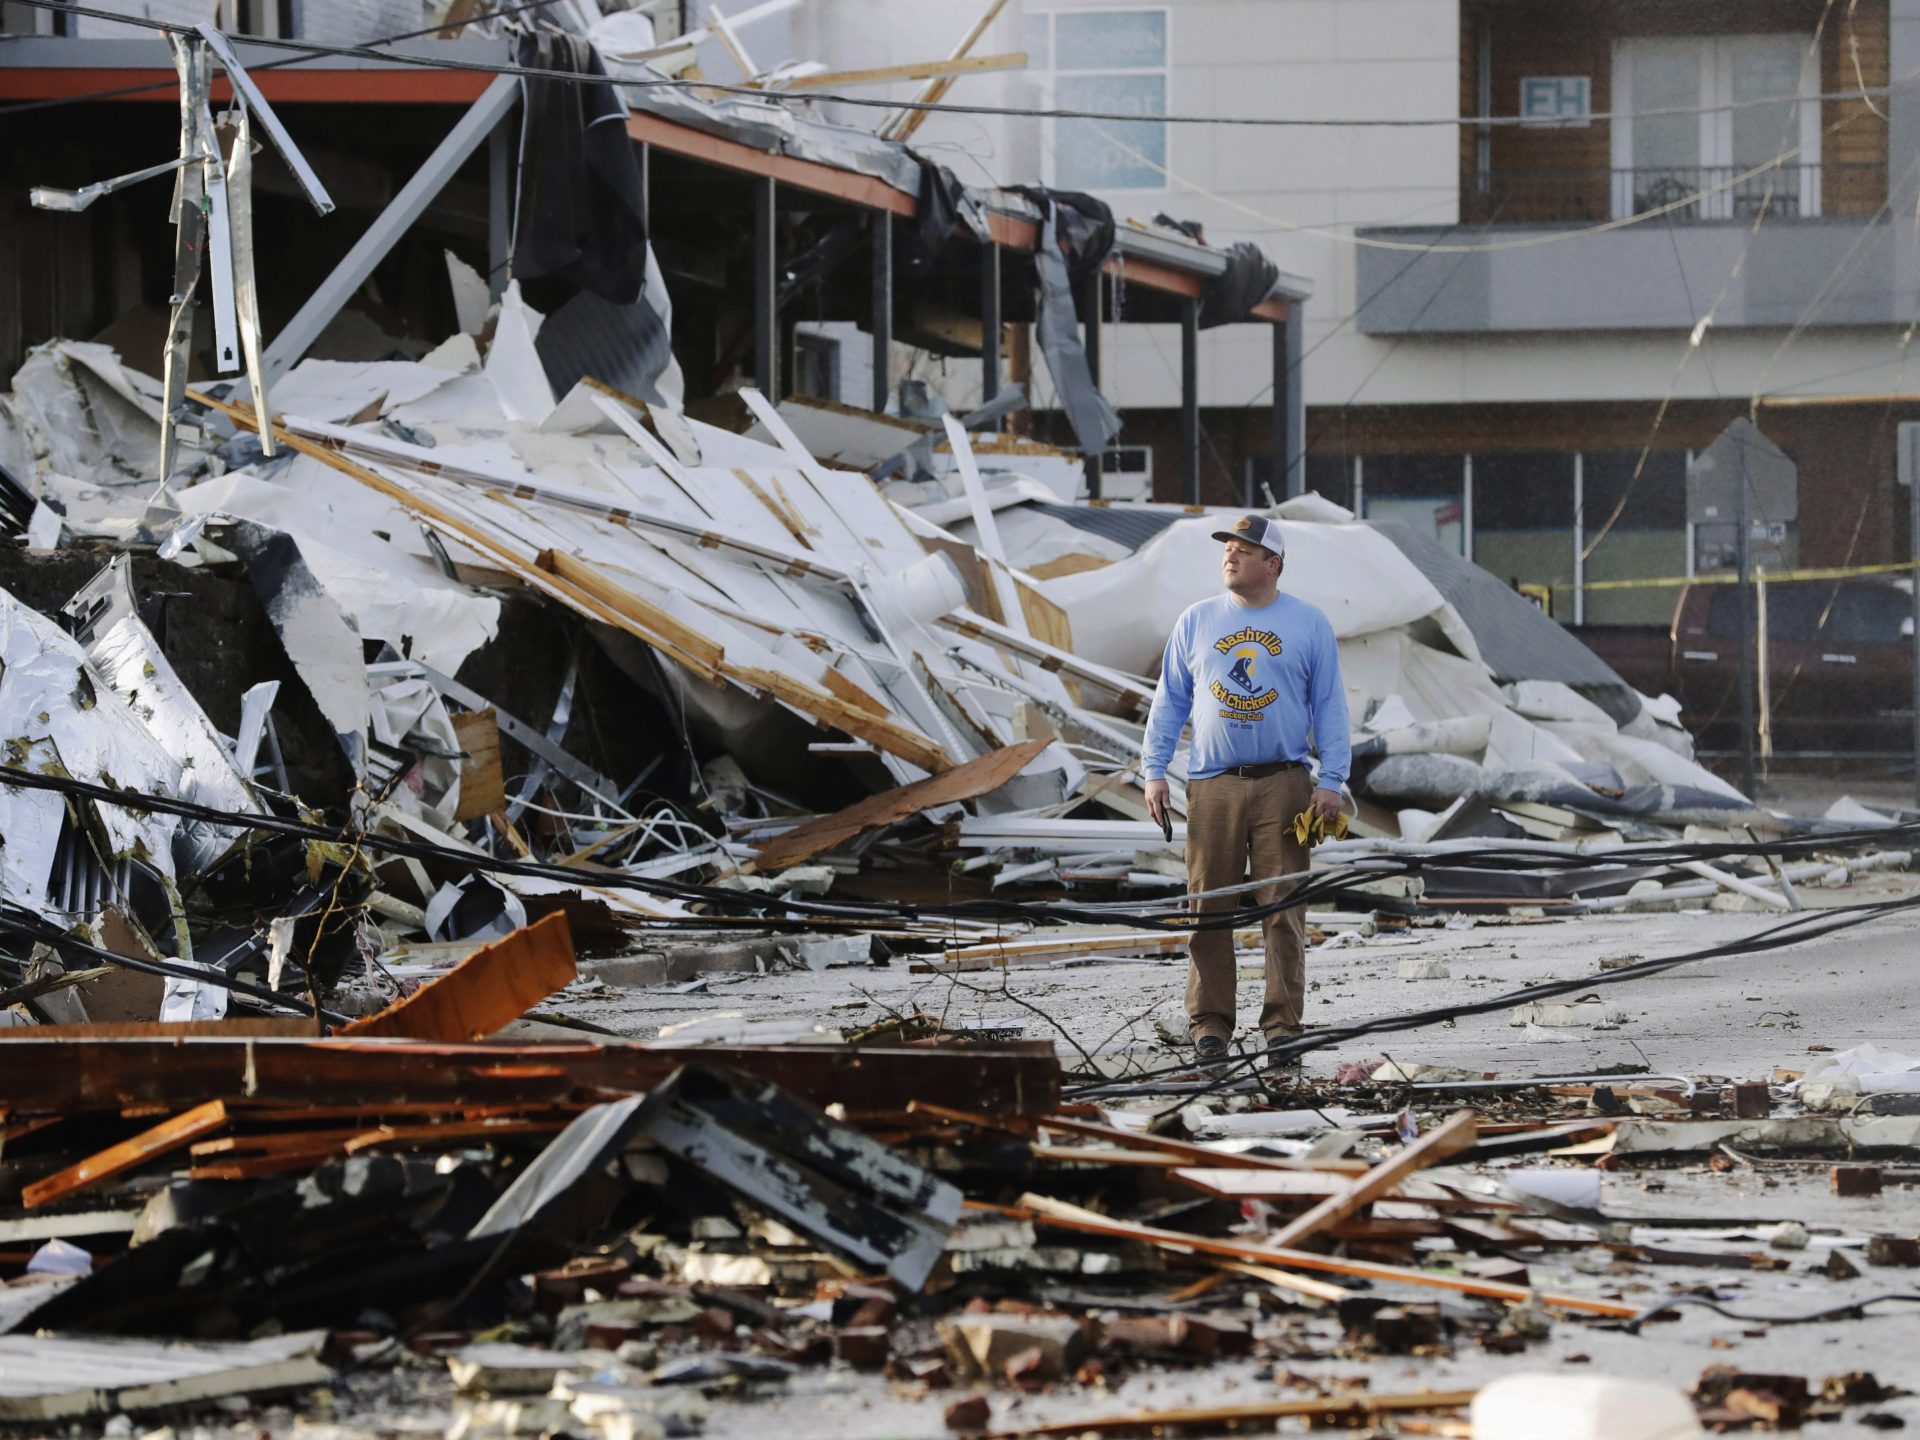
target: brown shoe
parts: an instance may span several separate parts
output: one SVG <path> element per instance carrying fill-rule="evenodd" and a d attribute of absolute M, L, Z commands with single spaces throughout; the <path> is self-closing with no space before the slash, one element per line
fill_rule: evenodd
<path fill-rule="evenodd" d="M 1300 1032 L 1287 1033 L 1282 1031 L 1266 1038 L 1265 1067 L 1270 1074 L 1286 1078 L 1299 1078 L 1303 1072 L 1303 1061 L 1299 1053 L 1277 1053 L 1276 1047 L 1287 1046 L 1300 1037 Z"/>
<path fill-rule="evenodd" d="M 1194 1040 L 1197 1059 L 1203 1064 L 1220 1064 L 1229 1058 L 1229 1048 L 1227 1040 L 1223 1037 L 1215 1035 L 1203 1035 Z"/>

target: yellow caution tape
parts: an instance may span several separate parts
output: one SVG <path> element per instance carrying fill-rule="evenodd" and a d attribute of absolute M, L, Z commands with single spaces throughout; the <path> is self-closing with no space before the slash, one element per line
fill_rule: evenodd
<path fill-rule="evenodd" d="M 1690 585 L 1738 584 L 1738 572 L 1716 571 L 1698 575 L 1580 582 L 1560 581 L 1524 586 L 1523 590 L 1569 590 L 1602 591 L 1659 588 L 1678 588 Z M 1791 581 L 1837 580 L 1865 576 L 1911 572 L 1920 567 L 1920 561 L 1910 561 L 1850 567 L 1831 567 L 1753 572 L 1753 580 L 1768 583 Z"/>

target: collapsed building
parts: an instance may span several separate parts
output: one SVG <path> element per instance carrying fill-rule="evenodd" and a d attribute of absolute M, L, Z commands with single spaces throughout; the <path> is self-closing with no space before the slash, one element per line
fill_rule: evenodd
<path fill-rule="evenodd" d="M 1136 1082 L 1184 1105 L 1186 1136 L 1150 1130 L 1090 1054 L 1067 1075 L 1054 1042 L 981 1035 L 919 1013 L 830 1044 L 630 1042 L 535 1008 L 646 934 L 703 954 L 750 935 L 755 967 L 916 964 L 954 973 L 1064 954 L 1169 955 L 1184 925 L 1182 834 L 1147 823 L 1138 751 L 1161 641 L 1182 608 L 1216 588 L 1208 512 L 1100 496 L 1118 420 L 1097 385 L 1100 325 L 1180 322 L 1189 350 L 1202 324 L 1273 327 L 1275 455 L 1299 455 L 1297 283 L 1257 253 L 1117 220 L 1087 196 L 973 189 L 907 146 L 912 117 L 865 131 L 682 75 L 688 45 L 656 36 L 640 11 L 481 22 L 494 33 L 468 114 L 272 338 L 261 328 L 269 284 L 248 195 L 256 129 L 271 139 L 300 204 L 334 203 L 238 52 L 211 23 L 170 28 L 181 105 L 173 316 L 145 352 L 122 335 L 36 346 L 0 400 L 0 508 L 12 539 L 0 589 L 0 861 L 8 1236 L 94 1253 L 40 1250 L 0 1305 L 0 1345 L 0 1419 L 41 1421 L 299 1384 L 445 1341 L 461 1391 L 543 1397 L 525 1416 L 475 1404 L 463 1425 L 590 1434 L 683 1433 L 704 1407 L 661 1398 L 677 1383 L 734 1395 L 829 1360 L 929 1393 L 976 1383 L 1030 1393 L 1181 1354 L 1285 1358 L 1297 1336 L 1130 1297 L 1196 1253 L 1228 1262 L 1189 1281 L 1337 1320 L 1342 1342 L 1390 1355 L 1457 1343 L 1523 1350 L 1554 1311 L 1640 1325 L 1686 1302 L 1589 1284 L 1537 1289 L 1507 1251 L 1606 1245 L 1635 1263 L 1753 1267 L 1749 1232 L 1676 1256 L 1583 1206 L 1464 1168 L 1548 1151 L 1669 1157 L 1709 1143 L 1675 1116 L 1775 1149 L 1895 1160 L 1914 1143 L 1906 1119 L 1817 1117 L 1800 1087 L 1529 1076 L 1501 1121 L 1434 1111 L 1494 1077 L 1407 1071 L 1383 1055 L 1341 1067 L 1353 1132 L 1307 1117 L 1246 1064 L 1216 1080 L 1166 1062 Z M 1697 763 L 1676 704 L 1636 692 L 1509 586 L 1417 535 L 1300 492 L 1250 497 L 1288 536 L 1287 585 L 1334 622 L 1355 730 L 1354 819 L 1295 894 L 1318 934 L 1414 926 L 1460 909 L 1673 907 L 1715 896 L 1798 913 L 1796 884 L 1907 866 L 1912 827 L 1871 811 L 1802 818 L 1766 810 Z M 487 192 L 489 269 L 440 255 L 404 335 L 369 330 L 365 286 L 396 243 L 518 105 L 527 160 L 516 188 Z M 871 410 L 797 392 L 795 297 L 813 319 L 862 320 L 874 340 Z M 1837 1414 L 1892 1393 L 1874 1380 L 1703 1376 L 1696 1408 Z M 1150 1424 L 1457 1411 L 1470 1391 L 1363 1397 L 1302 1381 L 1308 1396 Z M 896 383 L 892 349 L 912 337 L 981 363 L 978 390 Z M 961 1400 L 953 1429 L 1051 1434 L 1041 1422 Z M 1219 1096 L 1255 1106 L 1252 1150 L 1207 1131 Z M 84 1335 L 199 1336 L 227 1347 L 159 1355 Z M 291 1203 L 314 1223 L 265 1261 L 260 1227 Z M 1899 1092 L 1905 1057 L 1857 1056 L 1841 1073 Z M 218 358 L 204 366 L 193 295 L 204 263 Z M 1474 1004 L 1551 1008 L 1585 979 Z M 1414 1241 L 1447 1237 L 1472 1271 L 1432 1267 Z M 1026 373 L 1002 386 L 1004 326 L 1020 326 Z M 547 1349 L 467 1343 L 501 1321 Z M 1057 399 L 1049 421 L 1011 426 L 1044 382 Z M 1145 1171 L 1206 1197 L 1168 1206 Z M 87 210 L 85 190 L 47 191 L 54 210 Z M 242 101 L 215 118 L 214 68 Z M 1891 1265 L 1913 1241 L 1874 1232 Z M 80 1379 L 26 1372 L 69 1357 Z"/>

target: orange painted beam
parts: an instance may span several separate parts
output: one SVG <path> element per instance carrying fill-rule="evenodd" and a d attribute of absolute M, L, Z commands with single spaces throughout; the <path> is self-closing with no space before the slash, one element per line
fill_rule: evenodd
<path fill-rule="evenodd" d="M 574 980 L 578 972 L 565 913 L 557 911 L 478 950 L 448 971 L 380 1012 L 342 1028 L 342 1036 L 393 1036 L 452 1042 L 482 1040 L 523 1015 L 531 1007 Z"/>
<path fill-rule="evenodd" d="M 812 161 L 772 153 L 646 113 L 630 111 L 626 128 L 631 138 L 681 156 L 742 173 L 764 177 L 861 206 L 910 217 L 917 213 L 917 200 L 874 177 L 849 172 Z M 1198 299 L 1207 290 L 1207 278 L 1146 259 L 1115 257 L 1104 263 L 1107 274 L 1123 275 L 1127 283 Z M 992 210 L 987 213 L 988 231 L 995 242 L 1005 248 L 1030 252 L 1037 247 L 1040 228 L 1034 221 Z M 1250 318 L 1284 322 L 1288 312 L 1284 301 L 1270 300 L 1255 308 Z"/>
<path fill-rule="evenodd" d="M 327 69 L 306 65 L 249 71 L 264 94 L 272 103 L 355 103 L 462 104 L 477 99 L 494 77 L 490 73 L 409 67 Z M 173 70 L 81 67 L 0 67 L 0 101 L 81 98 L 97 94 L 112 100 L 175 102 L 179 88 Z M 215 78 L 210 94 L 215 103 L 231 100 L 231 86 L 223 76 Z"/>
<path fill-rule="evenodd" d="M 53 1175 L 24 1187 L 22 1203 L 32 1209 L 136 1168 L 228 1124 L 229 1117 L 225 1104 L 217 1100 L 201 1104 Z"/>
<path fill-rule="evenodd" d="M 877 178 L 794 157 L 776 154 L 641 112 L 630 112 L 626 126 L 630 138 L 666 151 L 742 173 L 765 177 L 814 193 L 826 195 L 869 208 L 911 217 L 918 210 L 915 198 L 901 192 Z"/>

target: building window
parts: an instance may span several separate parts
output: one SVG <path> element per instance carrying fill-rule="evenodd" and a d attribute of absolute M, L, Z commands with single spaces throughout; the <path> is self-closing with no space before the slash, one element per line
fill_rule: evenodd
<path fill-rule="evenodd" d="M 1749 219 L 1766 203 L 1771 217 L 1787 218 L 1820 214 L 1820 140 L 1817 49 L 1810 37 L 1793 34 L 1635 38 L 1617 41 L 1613 51 L 1612 210 L 1616 218 L 1662 206 L 1704 191 L 1700 200 L 1672 213 L 1679 219 Z M 1792 151 L 1777 167 L 1767 162 Z"/>
<path fill-rule="evenodd" d="M 792 374 L 791 387 L 796 394 L 837 402 L 841 399 L 840 373 L 841 349 L 839 341 L 831 336 L 797 329 L 793 338 Z"/>
<path fill-rule="evenodd" d="M 1372 455 L 1362 459 L 1359 478 L 1364 519 L 1372 520 L 1402 523 L 1415 533 L 1459 554 L 1467 554 L 1466 506 L 1464 482 L 1465 467 L 1462 455 Z"/>
<path fill-rule="evenodd" d="M 1050 184 L 1059 188 L 1094 191 L 1166 189 L 1168 149 L 1166 115 L 1168 92 L 1168 23 L 1165 9 L 1128 9 L 1027 13 L 1025 38 L 1030 71 L 1045 85 L 1049 108 L 1143 117 L 1124 120 L 1055 119 L 1048 124 L 1046 173 Z"/>
<path fill-rule="evenodd" d="M 1574 504 L 1575 459 L 1569 452 L 1474 454 L 1472 458 L 1473 530 L 1473 561 L 1512 586 L 1538 598 L 1540 588 L 1547 590 L 1549 614 L 1569 623 L 1574 613 L 1572 585 L 1575 577 Z"/>
<path fill-rule="evenodd" d="M 1580 524 L 1586 555 L 1582 576 L 1587 583 L 1685 576 L 1687 571 L 1686 454 L 1684 450 L 1652 450 L 1635 480 L 1638 450 L 1589 452 L 1584 455 Z M 1583 622 L 1589 624 L 1660 626 L 1670 623 L 1679 593 L 1674 586 L 1590 590 L 1584 598 Z"/>

